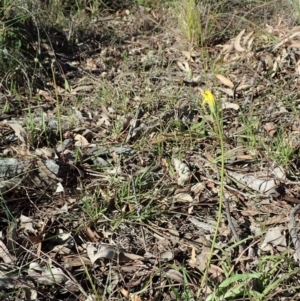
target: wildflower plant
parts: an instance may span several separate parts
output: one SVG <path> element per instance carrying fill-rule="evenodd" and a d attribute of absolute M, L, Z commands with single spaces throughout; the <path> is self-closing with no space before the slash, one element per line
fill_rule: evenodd
<path fill-rule="evenodd" d="M 207 267 L 201 283 L 201 287 L 202 289 L 206 280 L 212 256 L 215 246 L 221 219 L 223 202 L 224 191 L 224 187 L 225 159 L 224 142 L 223 137 L 223 124 L 221 111 L 219 109 L 218 104 L 213 94 L 210 90 L 205 90 L 202 94 L 203 99 L 202 106 L 208 105 L 209 110 L 213 121 L 215 126 L 216 134 L 219 139 L 221 151 L 221 165 L 219 173 L 220 177 L 220 185 L 219 202 L 218 215 L 216 227 L 211 247 L 211 249 L 207 264 Z M 200 294 L 200 289 L 199 292 Z"/>

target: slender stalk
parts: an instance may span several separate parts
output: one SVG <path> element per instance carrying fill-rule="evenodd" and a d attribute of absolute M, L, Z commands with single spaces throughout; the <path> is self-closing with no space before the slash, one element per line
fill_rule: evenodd
<path fill-rule="evenodd" d="M 211 92 L 206 91 L 203 95 L 204 97 L 203 105 L 208 104 L 212 115 L 216 124 L 217 134 L 219 138 L 221 151 L 221 156 L 220 179 L 220 187 L 219 202 L 217 222 L 215 231 L 214 236 L 212 242 L 210 253 L 207 263 L 207 267 L 202 278 L 201 284 L 201 288 L 203 288 L 205 282 L 206 282 L 211 261 L 215 247 L 220 225 L 222 213 L 223 201 L 225 177 L 225 153 L 223 135 L 223 129 L 222 116 L 220 119 L 220 113 L 217 108 L 214 98 Z M 199 290 L 197 296 L 198 298 L 201 290 Z"/>
<path fill-rule="evenodd" d="M 62 143 L 63 139 L 61 123 L 61 112 L 59 100 L 58 95 L 58 91 L 56 81 L 54 69 L 53 63 L 51 64 L 51 68 L 53 79 L 53 83 L 55 91 L 55 95 L 57 104 L 57 113 L 58 129 L 57 129 L 59 133 L 60 137 L 60 140 Z"/>

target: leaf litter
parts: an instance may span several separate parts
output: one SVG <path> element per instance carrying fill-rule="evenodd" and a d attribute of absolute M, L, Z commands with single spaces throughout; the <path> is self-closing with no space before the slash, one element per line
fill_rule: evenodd
<path fill-rule="evenodd" d="M 257 262 L 263 254 L 284 253 L 288 247 L 297 262 L 300 258 L 294 251 L 298 245 L 295 223 L 288 224 L 294 203 L 298 201 L 298 160 L 299 142 L 291 140 L 292 133 L 299 134 L 299 118 L 290 105 L 299 107 L 298 82 L 298 31 L 283 25 L 264 26 L 268 34 L 263 39 L 258 30 L 243 29 L 222 45 L 215 45 L 214 50 L 222 65 L 222 74 L 207 70 L 207 74 L 203 74 L 203 62 L 196 50 L 182 50 L 176 37 L 168 31 L 167 17 L 161 12 L 141 7 L 133 11 L 119 10 L 105 26 L 115 28 L 115 36 L 98 51 L 86 51 L 87 57 L 80 62 L 80 67 L 65 73 L 66 79 L 57 91 L 61 105 L 59 116 L 55 91 L 45 87 L 35 91 L 42 98 L 39 107 L 28 101 L 21 115 L 17 103 L 1 117 L 1 155 L 2 229 L 0 244 L 0 255 L 4 265 L 0 267 L 0 290 L 4 292 L 22 289 L 26 300 L 51 300 L 52 295 L 62 294 L 64 300 L 96 300 L 95 293 L 105 300 L 177 300 L 173 288 L 181 295 L 187 286 L 191 295 L 196 298 L 204 271 L 208 267 L 207 294 L 212 294 L 215 285 L 226 286 L 231 284 L 224 281 L 225 270 L 223 262 L 227 257 L 235 264 L 231 267 L 237 274 L 244 270 L 243 261 L 254 271 L 259 268 Z M 215 231 L 219 186 L 218 165 L 219 147 L 209 126 L 205 125 L 209 118 L 199 107 L 200 100 L 199 89 L 205 89 L 204 77 L 209 79 L 222 104 L 226 150 L 226 194 L 234 227 L 247 246 L 241 255 L 236 241 L 227 224 L 225 212 L 211 266 L 207 267 L 212 237 Z M 281 128 L 287 134 L 282 143 L 291 146 L 287 161 L 282 162 L 281 157 L 268 151 L 276 138 L 279 148 Z M 247 128 L 240 118 L 246 117 L 252 124 Z M 292 246 L 286 231 L 291 231 Z M 8 219 L 16 225 L 10 227 Z"/>

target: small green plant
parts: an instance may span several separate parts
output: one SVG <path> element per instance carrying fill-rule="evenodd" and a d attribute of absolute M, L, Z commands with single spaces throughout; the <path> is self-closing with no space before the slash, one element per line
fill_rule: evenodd
<path fill-rule="evenodd" d="M 299 23 L 300 17 L 300 1 L 298 0 L 290 0 L 291 5 L 293 8 L 293 13 Z"/>
<path fill-rule="evenodd" d="M 290 161 L 293 154 L 294 154 L 295 150 L 292 145 L 292 137 L 285 132 L 284 129 L 280 129 L 277 134 L 276 136 L 272 137 L 270 141 L 269 146 L 266 147 L 267 151 L 270 155 L 270 157 L 280 164 L 287 166 Z"/>
<path fill-rule="evenodd" d="M 259 119 L 255 117 L 254 117 L 244 116 L 246 117 L 242 117 L 242 123 L 241 121 L 242 126 L 240 130 L 238 132 L 236 136 L 236 137 L 242 141 L 245 146 L 252 148 L 256 148 L 260 143 L 260 138 L 257 134 L 259 129 Z"/>
<path fill-rule="evenodd" d="M 82 197 L 81 201 L 82 205 L 82 209 L 86 217 L 89 224 L 93 224 L 95 222 L 102 216 L 105 211 L 105 208 L 102 206 L 100 200 L 99 202 L 100 197 L 99 197 L 98 193 L 93 194 L 95 195 L 90 196 L 87 194 L 88 195 Z"/>
<path fill-rule="evenodd" d="M 252 271 L 248 273 L 239 274 L 234 272 L 234 273 L 229 274 L 230 263 L 227 263 L 222 266 L 225 273 L 225 280 L 220 283 L 206 299 L 208 301 L 235 300 L 242 297 L 252 300 L 260 301 L 269 300 L 270 296 L 274 295 L 281 285 L 289 290 L 295 290 L 299 287 L 292 287 L 288 288 L 286 281 L 298 273 L 299 273 L 299 267 L 297 269 L 285 266 L 290 263 L 286 259 L 290 251 L 286 250 L 282 255 L 271 255 L 262 256 L 257 266 L 256 271 Z M 284 271 L 289 269 L 289 272 L 282 273 L 279 271 Z"/>
<path fill-rule="evenodd" d="M 47 127 L 44 116 L 42 113 L 40 121 L 39 123 L 35 120 L 33 115 L 29 109 L 28 115 L 27 113 L 26 126 L 27 131 L 29 134 L 29 140 L 30 144 L 38 144 L 41 139 L 41 138 L 47 131 Z"/>
<path fill-rule="evenodd" d="M 179 23 L 181 29 L 188 39 L 192 44 L 194 43 L 197 45 L 199 45 L 202 38 L 202 30 L 201 17 L 198 10 L 197 5 L 197 1 L 195 0 L 184 0 L 179 4 L 180 10 L 179 17 L 178 15 Z"/>

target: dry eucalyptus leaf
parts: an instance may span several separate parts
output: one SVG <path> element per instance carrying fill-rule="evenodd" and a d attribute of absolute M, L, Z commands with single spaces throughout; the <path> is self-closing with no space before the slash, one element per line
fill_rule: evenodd
<path fill-rule="evenodd" d="M 191 267 L 194 268 L 195 268 L 197 262 L 196 259 L 196 250 L 194 246 L 192 246 L 191 256 L 188 262 Z"/>
<path fill-rule="evenodd" d="M 234 43 L 234 47 L 237 51 L 242 52 L 246 50 L 241 46 L 240 41 L 241 43 L 241 38 L 245 32 L 245 29 L 243 29 L 238 35 L 235 39 Z"/>
<path fill-rule="evenodd" d="M 254 38 L 252 38 L 248 41 L 247 48 L 250 49 L 251 49 L 252 43 L 253 45 Z"/>
<path fill-rule="evenodd" d="M 55 191 L 55 193 L 59 193 L 64 192 L 64 188 L 60 182 L 58 184 L 57 182 L 57 187 Z"/>
<path fill-rule="evenodd" d="M 69 255 L 64 261 L 64 266 L 65 268 L 74 267 L 78 267 L 86 265 L 90 265 L 92 264 L 90 260 L 84 256 L 80 255 Z"/>
<path fill-rule="evenodd" d="M 21 214 L 20 219 L 21 225 L 21 229 L 24 229 L 34 234 L 38 233 L 36 232 L 38 231 L 33 228 L 33 226 L 32 219 Z"/>
<path fill-rule="evenodd" d="M 11 127 L 14 131 L 16 135 L 23 144 L 27 146 L 28 141 L 27 134 L 24 128 L 20 124 L 11 122 L 6 122 L 7 125 Z"/>
<path fill-rule="evenodd" d="M 209 232 L 212 233 L 216 232 L 215 231 L 215 226 L 209 224 L 204 222 L 202 222 L 194 218 L 189 218 L 189 221 L 193 224 L 199 228 Z"/>
<path fill-rule="evenodd" d="M 160 254 L 158 260 L 159 258 L 159 261 L 167 262 L 173 260 L 174 258 L 174 252 L 169 251 L 165 251 L 167 252 L 164 252 Z"/>
<path fill-rule="evenodd" d="M 226 102 L 222 104 L 222 108 L 225 109 L 233 109 L 237 111 L 240 109 L 239 105 L 234 103 L 228 102 Z"/>
<path fill-rule="evenodd" d="M 286 175 L 284 169 L 280 166 L 276 166 L 278 167 L 274 168 L 272 172 L 276 178 L 282 181 L 284 181 L 286 179 Z"/>
<path fill-rule="evenodd" d="M 123 262 L 126 262 L 138 260 L 142 260 L 145 258 L 142 256 L 130 253 L 120 253 L 120 258 L 119 260 Z"/>
<path fill-rule="evenodd" d="M 184 203 L 186 202 L 190 203 L 193 202 L 193 199 L 191 195 L 187 193 L 178 193 L 180 194 L 176 194 L 174 197 L 175 201 Z"/>
<path fill-rule="evenodd" d="M 295 71 L 296 75 L 298 75 L 299 77 L 300 73 L 300 60 L 298 60 L 295 67 Z"/>
<path fill-rule="evenodd" d="M 175 281 L 179 283 L 183 283 L 183 277 L 182 273 L 177 270 L 173 269 L 169 269 L 165 274 L 168 278 Z"/>
<path fill-rule="evenodd" d="M 231 80 L 220 74 L 217 74 L 216 76 L 221 83 L 226 86 L 230 88 L 234 88 L 234 85 Z"/>
<path fill-rule="evenodd" d="M 243 84 L 239 85 L 236 89 L 236 91 L 239 91 L 251 88 L 253 86 L 250 84 Z"/>

